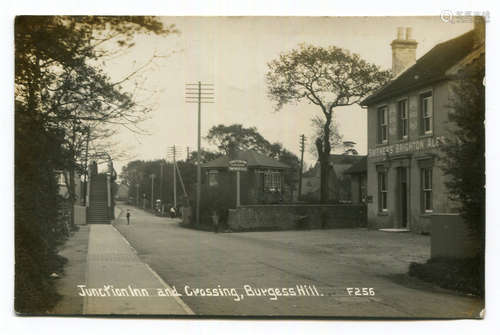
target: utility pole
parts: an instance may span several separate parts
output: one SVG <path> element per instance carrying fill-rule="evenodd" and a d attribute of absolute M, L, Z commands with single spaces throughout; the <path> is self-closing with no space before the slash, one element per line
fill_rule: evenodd
<path fill-rule="evenodd" d="M 151 209 L 154 210 L 154 183 L 155 175 L 153 174 L 151 174 Z"/>
<path fill-rule="evenodd" d="M 303 164 L 303 160 L 305 145 L 305 136 L 303 133 L 300 137 L 300 142 L 301 158 L 300 162 L 299 179 L 298 198 L 299 201 L 301 197 L 302 187 L 302 178 Z"/>
<path fill-rule="evenodd" d="M 139 196 L 139 185 L 137 182 L 136 187 L 136 205 L 139 209 L 140 206 L 139 201 L 140 201 Z"/>
<path fill-rule="evenodd" d="M 160 161 L 160 175 L 159 198 L 160 199 L 162 204 L 163 204 L 162 190 L 163 188 L 163 163 L 164 163 L 163 159 L 161 160 Z"/>
<path fill-rule="evenodd" d="M 171 155 L 173 159 L 173 196 L 174 208 L 177 208 L 177 197 L 176 182 L 177 184 L 176 177 L 176 154 L 177 150 L 175 144 L 173 146 L 169 148 L 169 155 Z"/>
<path fill-rule="evenodd" d="M 186 161 L 188 161 L 189 159 L 190 150 L 189 152 L 190 149 L 188 145 L 186 149 L 187 150 Z"/>
<path fill-rule="evenodd" d="M 197 151 L 197 175 L 196 198 L 196 225 L 199 225 L 200 221 L 200 209 L 201 187 L 201 162 L 200 158 L 201 154 L 201 103 L 214 103 L 214 91 L 213 84 L 202 83 L 200 81 L 195 84 L 186 84 L 186 89 L 185 98 L 187 103 L 198 103 L 198 108 Z"/>

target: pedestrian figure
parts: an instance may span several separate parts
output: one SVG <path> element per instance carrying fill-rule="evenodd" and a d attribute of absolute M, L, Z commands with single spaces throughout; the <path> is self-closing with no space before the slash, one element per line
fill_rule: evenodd
<path fill-rule="evenodd" d="M 127 220 L 127 224 L 130 225 L 130 217 L 131 215 L 128 209 L 127 210 L 126 216 Z"/>
<path fill-rule="evenodd" d="M 175 218 L 176 216 L 176 211 L 174 207 L 171 207 L 170 211 L 171 217 L 171 218 Z"/>
<path fill-rule="evenodd" d="M 212 220 L 214 228 L 214 233 L 218 233 L 219 225 L 219 217 L 216 210 L 214 210 L 212 216 Z"/>

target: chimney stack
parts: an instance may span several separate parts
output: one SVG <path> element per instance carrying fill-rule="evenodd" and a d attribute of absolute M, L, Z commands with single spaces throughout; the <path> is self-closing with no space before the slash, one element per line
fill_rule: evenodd
<path fill-rule="evenodd" d="M 413 38 L 413 30 L 409 27 L 405 28 L 401 27 L 397 27 L 397 38 L 391 42 L 392 52 L 392 71 L 395 76 L 399 75 L 403 71 L 412 65 L 416 63 L 416 49 L 418 44 Z"/>

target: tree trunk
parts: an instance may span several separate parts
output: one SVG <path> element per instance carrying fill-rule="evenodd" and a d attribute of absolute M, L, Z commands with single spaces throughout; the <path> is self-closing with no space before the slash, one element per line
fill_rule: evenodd
<path fill-rule="evenodd" d="M 75 179 L 74 177 L 75 171 L 72 167 L 69 170 L 69 192 L 71 204 L 70 205 L 70 226 L 72 230 L 75 226 L 74 217 L 74 208 L 76 196 L 75 193 Z"/>
<path fill-rule="evenodd" d="M 331 149 L 330 138 L 330 128 L 332 117 L 331 113 L 325 113 L 326 118 L 324 128 L 322 143 L 321 147 L 318 147 L 318 151 L 320 164 L 320 198 L 321 202 L 325 203 L 329 201 L 329 182 L 330 162 L 329 158 Z"/>

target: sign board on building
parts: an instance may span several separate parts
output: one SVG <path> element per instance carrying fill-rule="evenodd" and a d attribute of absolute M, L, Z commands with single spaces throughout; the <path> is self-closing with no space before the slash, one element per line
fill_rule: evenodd
<path fill-rule="evenodd" d="M 438 147 L 445 141 L 444 137 L 430 137 L 408 142 L 397 143 L 380 147 L 372 148 L 368 149 L 368 157 L 375 157 L 384 156 L 386 153 L 391 154 L 396 154 L 414 152 L 418 152 L 426 150 L 433 149 Z"/>
<path fill-rule="evenodd" d="M 241 160 L 231 160 L 233 161 L 229 161 L 229 170 L 232 171 L 247 171 L 247 165 L 248 165 L 247 161 Z"/>

